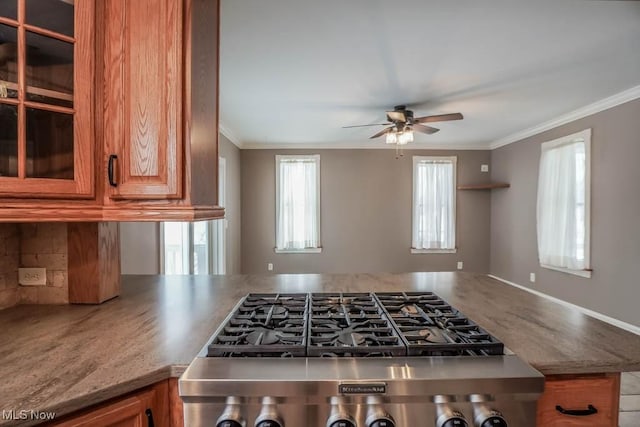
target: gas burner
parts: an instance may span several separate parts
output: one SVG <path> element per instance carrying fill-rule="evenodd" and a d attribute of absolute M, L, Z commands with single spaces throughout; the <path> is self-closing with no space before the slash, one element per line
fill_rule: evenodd
<path fill-rule="evenodd" d="M 243 299 L 214 336 L 208 347 L 208 355 L 222 357 L 361 357 L 428 356 L 492 355 L 503 354 L 503 345 L 489 334 L 435 294 L 427 292 L 398 292 L 394 293 L 326 293 L 300 294 L 249 294 Z"/>

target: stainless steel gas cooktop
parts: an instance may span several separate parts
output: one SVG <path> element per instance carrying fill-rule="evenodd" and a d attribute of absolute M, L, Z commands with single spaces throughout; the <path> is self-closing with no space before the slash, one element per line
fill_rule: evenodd
<path fill-rule="evenodd" d="M 440 427 L 497 427 L 506 426 L 535 427 L 536 401 L 543 389 L 544 377 L 514 355 L 505 355 L 503 344 L 438 296 L 429 292 L 382 292 L 374 293 L 249 294 L 239 302 L 180 380 L 180 393 L 184 404 L 186 426 L 246 427 L 320 426 L 325 427 L 379 427 L 429 425 Z"/>

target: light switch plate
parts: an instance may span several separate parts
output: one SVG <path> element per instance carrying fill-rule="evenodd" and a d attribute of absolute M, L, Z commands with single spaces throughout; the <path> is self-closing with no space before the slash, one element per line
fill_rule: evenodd
<path fill-rule="evenodd" d="M 481 167 L 481 172 L 488 172 L 489 170 L 489 165 L 487 164 L 482 164 Z"/>
<path fill-rule="evenodd" d="M 536 274 L 534 273 L 530 273 L 530 282 L 535 283 L 536 279 Z"/>
<path fill-rule="evenodd" d="M 273 271 L 273 263 L 268 263 L 267 266 L 268 271 Z"/>
<path fill-rule="evenodd" d="M 457 264 L 457 268 L 458 270 L 462 270 L 463 268 L 463 263 L 462 261 L 458 261 Z"/>
<path fill-rule="evenodd" d="M 46 268 L 18 268 L 18 274 L 19 284 L 23 286 L 46 286 Z"/>

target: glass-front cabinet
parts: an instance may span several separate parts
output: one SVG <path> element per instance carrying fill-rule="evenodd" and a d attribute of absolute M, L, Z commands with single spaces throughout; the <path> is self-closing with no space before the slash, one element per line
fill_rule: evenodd
<path fill-rule="evenodd" d="M 0 0 L 0 197 L 62 197 L 91 197 L 94 193 L 94 128 L 92 99 L 94 36 L 94 0 Z"/>

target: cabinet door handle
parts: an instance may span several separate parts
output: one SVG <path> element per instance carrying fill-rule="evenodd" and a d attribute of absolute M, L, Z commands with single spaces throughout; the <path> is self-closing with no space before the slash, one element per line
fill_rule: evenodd
<path fill-rule="evenodd" d="M 152 410 L 148 408 L 145 410 L 145 414 L 147 417 L 148 423 L 148 427 L 155 427 L 153 417 Z"/>
<path fill-rule="evenodd" d="M 561 413 L 565 415 L 576 416 L 587 416 L 592 415 L 597 413 L 598 411 L 593 405 L 589 404 L 587 408 L 588 409 L 575 410 L 577 409 L 564 409 L 562 406 L 558 405 L 556 406 L 556 410 Z"/>
<path fill-rule="evenodd" d="M 109 157 L 108 164 L 108 180 L 110 185 L 114 187 L 117 187 L 117 182 L 115 181 L 114 174 L 114 161 L 117 160 L 117 155 L 113 154 L 112 153 Z"/>

